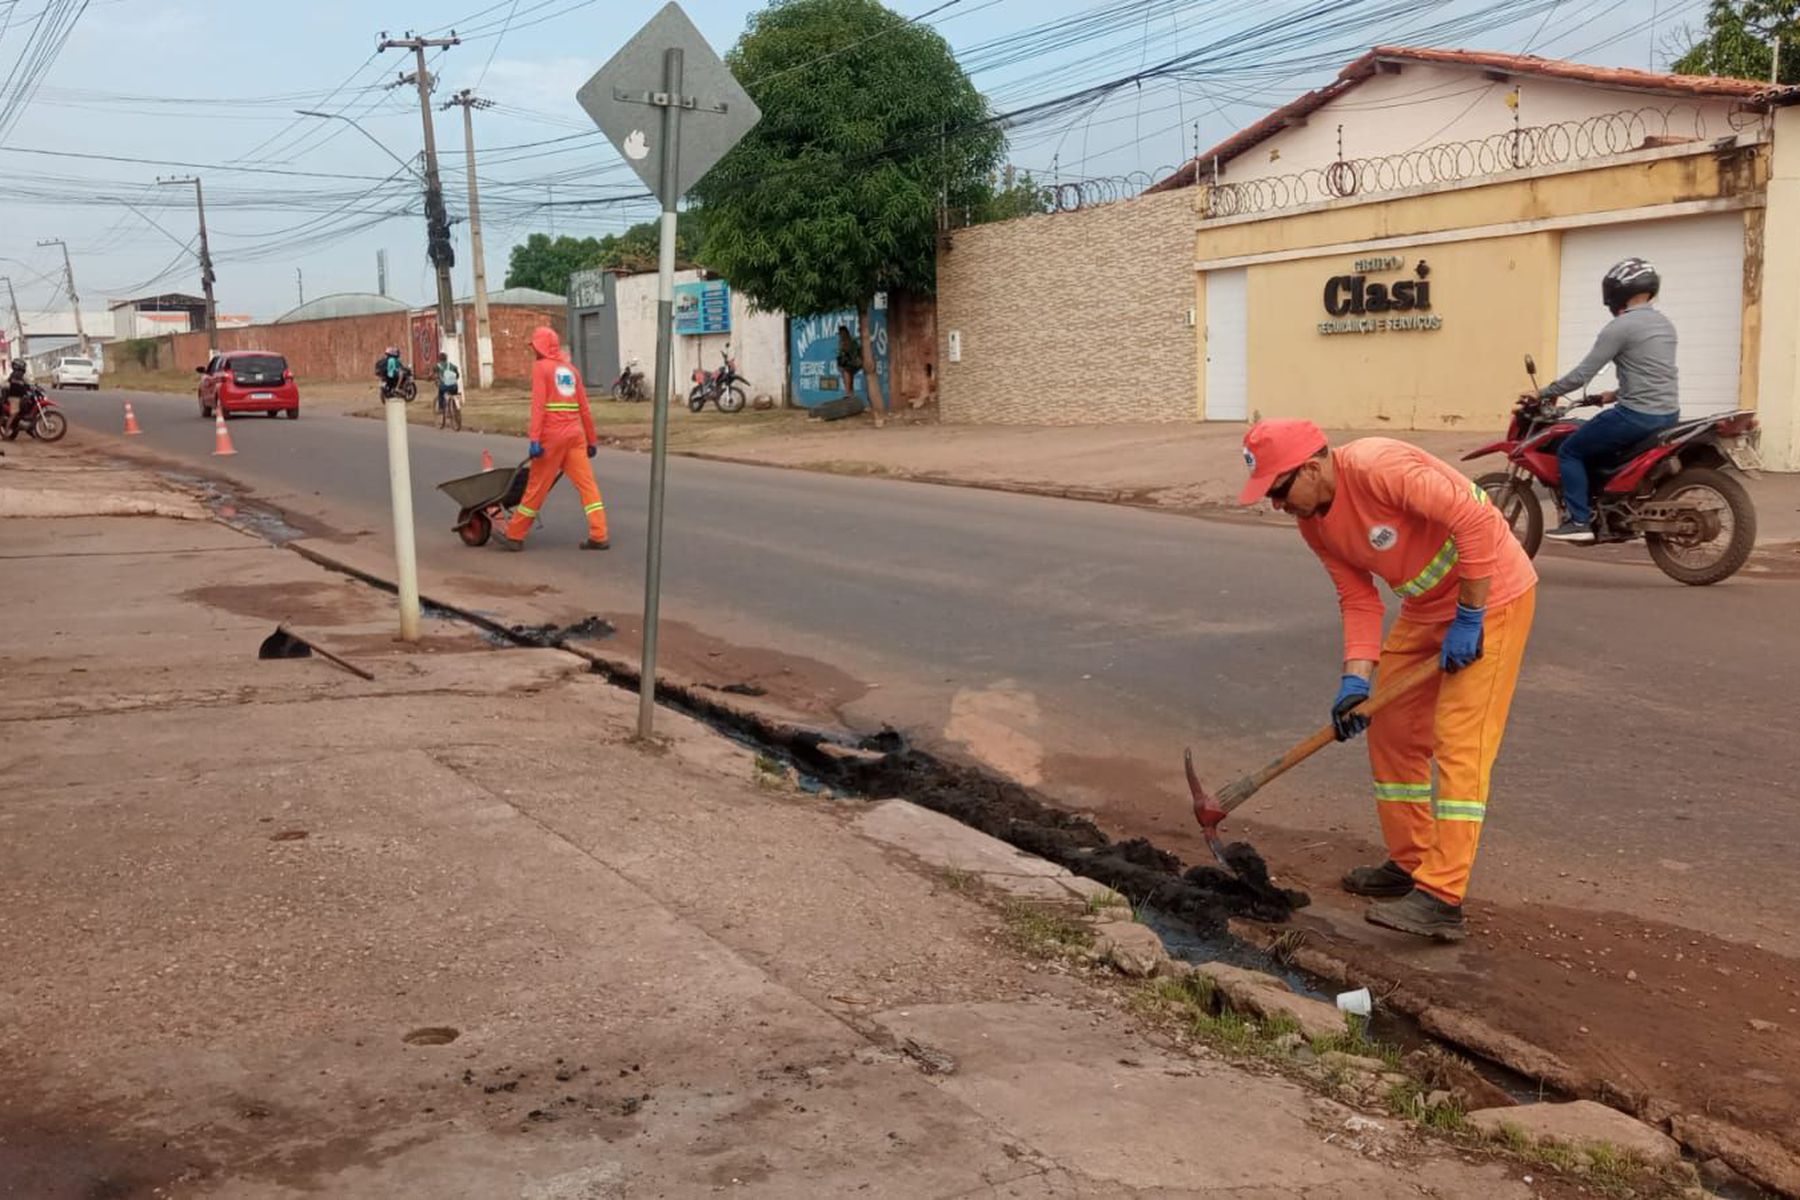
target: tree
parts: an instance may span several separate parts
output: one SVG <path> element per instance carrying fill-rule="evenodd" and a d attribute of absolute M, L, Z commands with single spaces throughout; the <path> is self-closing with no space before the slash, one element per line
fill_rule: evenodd
<path fill-rule="evenodd" d="M 996 182 L 981 205 L 973 210 L 972 223 L 985 223 L 1050 212 L 1053 207 L 1050 191 L 1045 185 L 1039 184 L 1029 172 L 1018 173 L 1010 165 Z"/>
<path fill-rule="evenodd" d="M 694 188 L 689 196 L 705 219 L 701 258 L 759 307 L 800 316 L 849 308 L 858 312 L 870 408 L 885 411 L 870 335 L 871 297 L 881 290 L 934 291 L 938 209 L 984 204 L 1003 141 L 984 99 L 965 76 L 943 38 L 923 25 L 907 21 L 875 0 L 776 0 L 751 18 L 748 29 L 728 55 L 729 67 L 762 109 L 761 121 Z"/>
<path fill-rule="evenodd" d="M 505 283 L 506 287 L 530 287 L 566 295 L 569 275 L 578 270 L 604 268 L 633 273 L 656 269 L 659 249 L 659 224 L 654 220 L 633 225 L 623 233 L 597 239 L 560 236 L 553 240 L 544 234 L 533 234 L 511 249 Z M 677 225 L 677 267 L 694 266 L 697 218 L 684 213 Z"/>
<path fill-rule="evenodd" d="M 1686 50 L 1672 64 L 1674 71 L 1685 74 L 1712 75 L 1769 81 L 1772 69 L 1774 39 L 1779 37 L 1783 48 L 1779 79 L 1782 84 L 1800 83 L 1800 0 L 1713 0 L 1707 13 L 1704 36 L 1688 35 Z"/>

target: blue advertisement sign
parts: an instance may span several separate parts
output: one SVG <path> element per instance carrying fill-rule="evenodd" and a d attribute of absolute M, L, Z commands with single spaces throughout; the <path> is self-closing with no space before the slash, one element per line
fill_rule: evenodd
<path fill-rule="evenodd" d="M 676 283 L 674 299 L 674 330 L 677 335 L 698 335 L 725 334 L 730 332 L 730 291 L 728 283 L 722 279 Z"/>
<path fill-rule="evenodd" d="M 789 353 L 793 402 L 797 407 L 812 408 L 845 397 L 844 385 L 837 363 L 840 327 L 844 328 L 860 347 L 860 321 L 854 308 L 791 319 Z M 878 380 L 883 392 L 891 398 L 886 294 L 877 294 L 871 306 L 871 340 Z M 853 384 L 856 395 L 863 396 L 866 388 L 862 373 L 858 373 Z"/>

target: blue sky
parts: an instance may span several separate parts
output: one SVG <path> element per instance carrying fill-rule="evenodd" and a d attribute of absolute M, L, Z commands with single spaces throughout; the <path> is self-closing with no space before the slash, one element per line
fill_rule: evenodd
<path fill-rule="evenodd" d="M 498 105 L 475 116 L 491 285 L 499 286 L 509 247 L 532 231 L 601 235 L 652 215 L 645 203 L 590 203 L 637 190 L 633 178 L 574 102 L 574 91 L 661 3 L 657 0 L 457 0 L 449 7 L 401 0 L 372 4 L 335 0 L 269 7 L 211 0 L 91 0 L 73 35 L 0 150 L 0 274 L 12 277 L 27 310 L 54 303 L 60 253 L 35 242 L 58 237 L 68 240 L 86 310 L 140 291 L 198 290 L 197 272 L 182 247 L 194 235 L 191 189 L 158 187 L 155 177 L 190 173 L 176 166 L 28 154 L 25 149 L 196 163 L 205 181 L 221 311 L 275 317 L 297 302 L 297 267 L 307 296 L 375 288 L 377 250 L 387 251 L 390 293 L 422 304 L 432 297 L 422 218 L 387 214 L 416 201 L 416 188 L 386 154 L 343 123 L 295 117 L 296 107 L 347 112 L 403 160 L 417 154 L 422 136 L 415 91 L 382 87 L 412 63 L 410 53 L 373 54 L 381 31 L 441 33 L 453 23 L 469 40 L 436 58 L 440 97 L 469 86 Z M 910 0 L 893 6 L 942 32 L 1001 112 L 1211 45 L 1220 53 L 1182 82 L 1163 80 L 1015 135 L 1008 156 L 1019 166 L 1064 179 L 1159 171 L 1180 162 L 1196 138 L 1208 145 L 1310 86 L 1373 41 L 1420 42 L 1574 57 L 1606 65 L 1663 66 L 1671 32 L 1701 18 L 1702 0 L 1535 0 L 1497 11 L 1493 0 L 1353 0 L 1371 19 L 1335 24 L 1285 61 L 1227 61 L 1229 47 L 1252 23 L 1308 7 L 1310 0 L 1146 0 L 1143 17 L 1035 54 L 1014 54 L 996 39 L 1102 7 L 1096 0 Z M 685 0 L 688 14 L 722 53 L 758 6 L 745 0 Z M 452 216 L 466 210 L 460 109 L 436 114 Z M 46 0 L 0 0 L 0 74 L 10 69 Z M 1418 37 L 1427 31 L 1499 11 L 1466 39 Z M 456 292 L 471 289 L 467 246 L 459 223 Z"/>

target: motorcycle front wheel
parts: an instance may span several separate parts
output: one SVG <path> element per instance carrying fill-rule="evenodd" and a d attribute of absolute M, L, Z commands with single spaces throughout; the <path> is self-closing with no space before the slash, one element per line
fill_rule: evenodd
<path fill-rule="evenodd" d="M 748 399 L 746 392 L 734 383 L 718 395 L 717 402 L 720 411 L 726 413 L 739 413 L 746 407 Z"/>
<path fill-rule="evenodd" d="M 1534 489 L 1504 471 L 1481 475 L 1475 482 L 1488 496 L 1507 523 L 1529 558 L 1534 558 L 1541 546 L 1544 533 L 1544 517 L 1542 505 Z"/>
<path fill-rule="evenodd" d="M 65 435 L 67 428 L 66 418 L 59 411 L 45 411 L 38 416 L 33 429 L 34 436 L 45 442 L 54 442 L 59 440 Z"/>
<path fill-rule="evenodd" d="M 1691 586 L 1705 586 L 1727 579 L 1742 567 L 1755 547 L 1757 523 L 1754 505 L 1740 481 L 1725 472 L 1709 468 L 1685 469 L 1658 487 L 1652 501 L 1678 504 L 1692 511 L 1697 528 L 1692 536 L 1649 531 L 1645 536 L 1650 555 L 1660 569 L 1671 578 Z"/>

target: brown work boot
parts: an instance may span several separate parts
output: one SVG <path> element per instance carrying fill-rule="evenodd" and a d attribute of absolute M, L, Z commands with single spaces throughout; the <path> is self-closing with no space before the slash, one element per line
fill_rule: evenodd
<path fill-rule="evenodd" d="M 1342 877 L 1342 885 L 1349 893 L 1372 898 L 1389 899 L 1403 897 L 1413 890 L 1413 877 L 1404 869 L 1389 859 L 1377 866 L 1360 866 L 1352 869 Z"/>
<path fill-rule="evenodd" d="M 1468 935 L 1461 905 L 1449 903 L 1416 888 L 1403 897 L 1371 905 L 1365 914 L 1366 921 L 1380 926 L 1439 941 L 1449 942 L 1462 940 Z"/>

